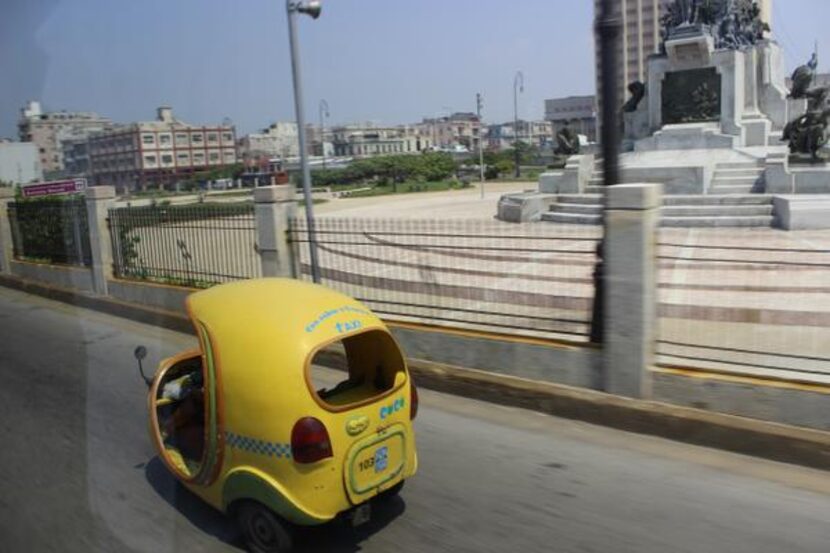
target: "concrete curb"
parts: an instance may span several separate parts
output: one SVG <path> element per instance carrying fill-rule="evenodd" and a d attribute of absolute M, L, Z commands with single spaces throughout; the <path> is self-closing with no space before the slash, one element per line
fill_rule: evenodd
<path fill-rule="evenodd" d="M 585 389 L 529 380 L 460 367 L 438 364 L 416 359 L 408 359 L 410 370 L 418 386 L 437 391 L 509 406 L 527 409 L 631 432 L 650 435 L 823 470 L 830 470 L 830 433 L 655 402 L 630 399 Z M 185 315 L 141 306 L 48 286 L 6 276 L 0 276 L 0 285 L 77 306 L 181 332 L 193 333 L 192 326 Z M 321 361 L 327 366 L 341 368 L 345 367 L 343 354 L 329 350 Z"/>

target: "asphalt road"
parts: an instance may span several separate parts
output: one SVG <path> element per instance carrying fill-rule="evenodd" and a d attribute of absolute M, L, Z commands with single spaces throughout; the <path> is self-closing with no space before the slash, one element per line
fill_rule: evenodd
<path fill-rule="evenodd" d="M 333 524 L 306 534 L 306 551 L 365 552 L 632 552 L 827 553 L 830 542 L 830 477 L 824 473 L 622 432 L 422 390 L 422 405 L 416 427 L 422 470 L 370 525 L 357 531 Z M 0 551 L 112 552 L 237 551 L 241 548 L 233 525 L 175 484 L 154 456 L 146 431 L 145 392 L 130 352 L 139 343 L 148 346 L 151 362 L 195 343 L 191 337 L 0 289 L 0 426 L 4 440 L 0 463 Z"/>

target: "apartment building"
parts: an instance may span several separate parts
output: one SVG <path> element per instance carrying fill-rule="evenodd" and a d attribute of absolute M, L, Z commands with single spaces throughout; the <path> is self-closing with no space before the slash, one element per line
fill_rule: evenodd
<path fill-rule="evenodd" d="M 413 154 L 432 149 L 433 145 L 432 139 L 423 133 L 416 127 L 406 126 L 384 127 L 369 125 L 350 125 L 331 128 L 326 135 L 330 133 L 335 156 L 360 157 L 367 157 L 402 154 Z"/>
<path fill-rule="evenodd" d="M 240 139 L 238 143 L 238 152 L 241 158 L 266 156 L 285 159 L 299 156 L 299 146 L 298 129 L 296 123 L 290 122 L 276 122 L 260 132 L 248 134 Z"/>
<path fill-rule="evenodd" d="M 228 125 L 202 126 L 188 124 L 175 118 L 171 107 L 159 107 L 156 121 L 138 122 L 94 135 L 89 139 L 89 161 L 93 184 L 115 186 L 119 191 L 165 187 L 196 173 L 237 164 L 235 128 Z"/>
<path fill-rule="evenodd" d="M 461 146 L 471 151 L 477 151 L 481 139 L 482 125 L 480 120 L 475 113 L 467 112 L 457 112 L 448 116 L 436 118 L 424 118 L 422 122 L 417 125 L 419 132 L 424 136 L 429 137 L 437 149 L 451 149 Z"/>
<path fill-rule="evenodd" d="M 15 142 L 0 138 L 0 184 L 26 184 L 43 180 L 43 174 L 37 148 L 35 144 L 28 142 Z"/>
<path fill-rule="evenodd" d="M 488 125 L 485 139 L 487 148 L 495 151 L 512 148 L 517 139 L 522 142 L 540 148 L 545 148 L 553 142 L 553 127 L 551 121 L 535 121 L 519 120 L 517 127 L 513 121 L 501 124 Z M 518 128 L 518 137 L 516 130 Z"/>
<path fill-rule="evenodd" d="M 40 165 L 45 173 L 50 174 L 61 173 L 64 169 L 64 159 L 62 147 L 62 141 L 73 139 L 84 139 L 94 133 L 99 132 L 112 128 L 112 122 L 108 119 L 91 112 L 70 112 L 66 111 L 52 112 L 44 112 L 40 103 L 36 101 L 31 101 L 22 109 L 18 127 L 20 141 L 34 143 L 38 152 Z"/>
<path fill-rule="evenodd" d="M 591 95 L 587 96 L 572 96 L 561 98 L 545 100 L 545 119 L 553 124 L 552 132 L 554 136 L 559 128 L 563 127 L 566 123 L 580 134 L 585 135 L 589 141 L 596 141 L 597 135 L 597 119 L 596 96 Z"/>

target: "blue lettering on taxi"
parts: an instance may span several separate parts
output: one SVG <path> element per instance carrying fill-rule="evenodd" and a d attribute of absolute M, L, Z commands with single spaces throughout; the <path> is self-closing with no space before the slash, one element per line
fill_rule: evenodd
<path fill-rule="evenodd" d="M 335 325 L 338 332 L 341 333 L 353 331 L 358 329 L 362 327 L 362 323 L 356 319 L 352 321 L 343 323 L 339 322 Z"/>
<path fill-rule="evenodd" d="M 305 331 L 309 333 L 313 332 L 319 327 L 321 323 L 334 316 L 341 313 L 350 313 L 366 315 L 372 314 L 366 310 L 352 306 L 347 305 L 334 309 L 327 310 L 320 314 L 316 319 L 305 326 Z"/>
<path fill-rule="evenodd" d="M 381 420 L 383 420 L 394 413 L 404 408 L 405 404 L 404 398 L 399 398 L 389 405 L 381 407 L 380 412 L 380 416 Z"/>

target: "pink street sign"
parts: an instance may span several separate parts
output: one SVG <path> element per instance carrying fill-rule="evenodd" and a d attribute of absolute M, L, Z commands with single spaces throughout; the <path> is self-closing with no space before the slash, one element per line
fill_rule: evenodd
<path fill-rule="evenodd" d="M 82 191 L 86 188 L 86 179 L 82 178 L 78 178 L 60 181 L 55 181 L 25 186 L 22 190 L 23 196 L 27 198 L 78 193 Z"/>

